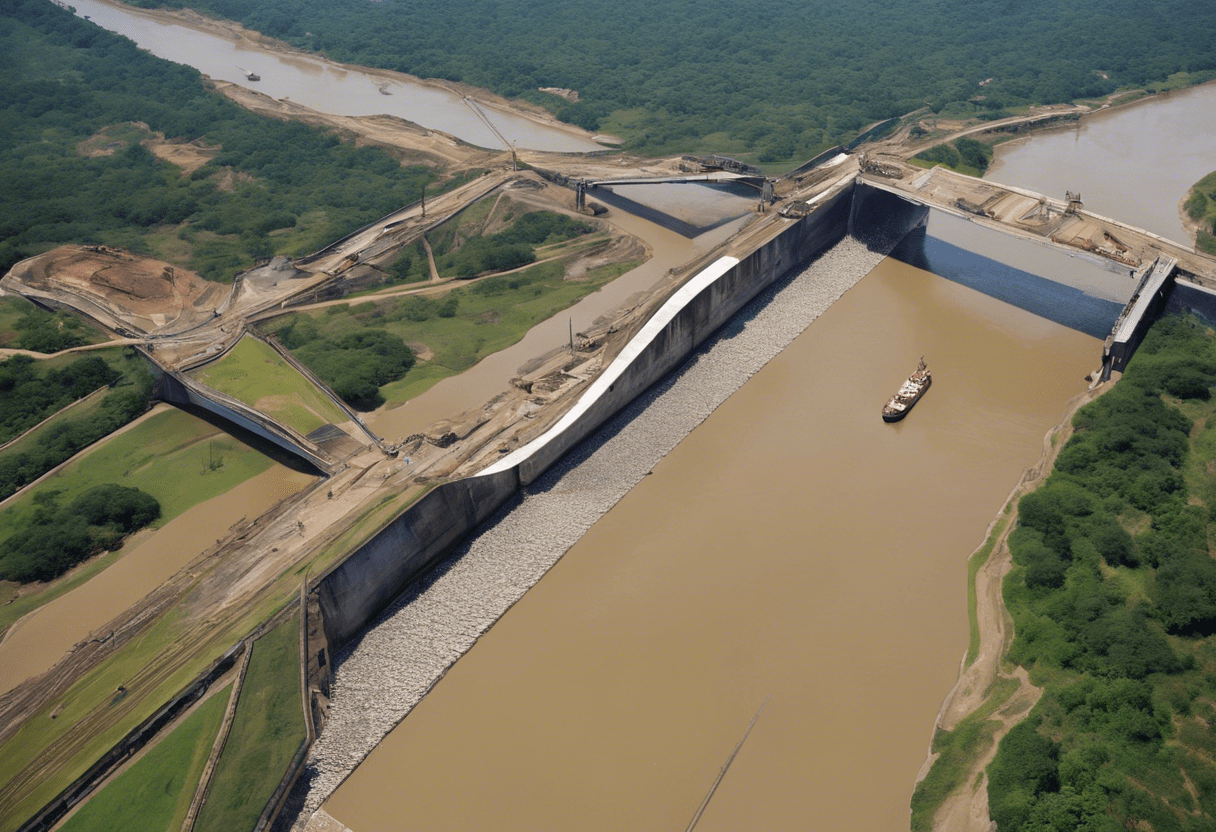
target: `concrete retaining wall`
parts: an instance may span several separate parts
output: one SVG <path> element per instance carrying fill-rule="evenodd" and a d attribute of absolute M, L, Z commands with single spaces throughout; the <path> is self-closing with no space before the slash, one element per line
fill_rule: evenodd
<path fill-rule="evenodd" d="M 1193 314 L 1203 319 L 1211 325 L 1216 327 L 1216 291 L 1184 280 L 1177 280 L 1165 299 L 1163 314 Z"/>
<path fill-rule="evenodd" d="M 313 587 L 321 610 L 325 635 L 331 651 L 345 643 L 413 581 L 431 567 L 463 536 L 505 502 L 519 487 L 518 472 L 510 470 L 496 475 L 479 476 L 440 485 L 431 490 L 338 565 L 320 577 Z"/>
<path fill-rule="evenodd" d="M 319 449 L 312 447 L 301 437 L 293 435 L 255 410 L 194 382 L 178 373 L 162 370 L 156 381 L 153 395 L 167 402 L 178 405 L 191 405 L 211 413 L 285 450 L 308 463 L 322 473 L 331 474 L 338 468 L 333 461 L 325 457 Z"/>
<path fill-rule="evenodd" d="M 1110 336 L 1104 345 L 1102 378 L 1109 378 L 1111 371 L 1123 371 L 1151 325 L 1166 306 L 1166 298 L 1173 286 L 1176 260 L 1160 255 L 1145 274 L 1113 328 Z"/>

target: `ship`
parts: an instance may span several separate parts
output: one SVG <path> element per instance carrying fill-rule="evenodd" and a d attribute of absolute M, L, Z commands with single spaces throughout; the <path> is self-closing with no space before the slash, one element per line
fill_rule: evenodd
<path fill-rule="evenodd" d="M 247 80 L 252 82 L 261 81 L 260 75 L 252 71 L 248 71 L 246 75 Z"/>
<path fill-rule="evenodd" d="M 903 419 L 930 386 L 931 382 L 931 374 L 922 356 L 919 362 L 918 368 L 912 373 L 882 410 L 882 417 L 885 422 L 895 422 Z"/>

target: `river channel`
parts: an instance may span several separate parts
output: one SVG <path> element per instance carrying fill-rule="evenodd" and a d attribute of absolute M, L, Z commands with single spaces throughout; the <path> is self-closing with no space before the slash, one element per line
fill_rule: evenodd
<path fill-rule="evenodd" d="M 70 0 L 76 13 L 107 29 L 122 34 L 156 56 L 193 67 L 213 79 L 232 82 L 277 99 L 291 101 L 317 111 L 334 115 L 355 116 L 386 114 L 408 120 L 427 128 L 442 131 L 477 146 L 494 149 L 507 149 L 504 138 L 517 148 L 564 152 L 582 152 L 606 149 L 584 132 L 572 126 L 548 123 L 497 107 L 483 100 L 472 102 L 443 83 L 426 81 L 402 74 L 343 65 L 307 53 L 274 51 L 247 39 L 225 37 L 213 31 L 104 0 Z M 256 82 L 246 78 L 249 71 L 260 76 Z"/>
<path fill-rule="evenodd" d="M 1062 199 L 1066 189 L 1081 193 L 1086 210 L 1156 233 L 1191 248 L 1193 242 L 1179 217 L 1179 205 L 1194 182 L 1216 169 L 1216 132 L 1211 114 L 1216 113 L 1216 82 L 1146 98 L 1127 106 L 1088 116 L 1076 124 L 1000 145 L 985 178 Z"/>
<path fill-rule="evenodd" d="M 697 829 L 796 828 L 906 830 L 910 794 L 940 701 L 953 682 L 966 641 L 965 561 L 1022 471 L 1039 459 L 1044 435 L 1097 364 L 1101 341 L 890 258 L 863 279 L 668 455 L 462 658 L 326 804 L 328 813 L 358 832 L 376 829 L 684 829 L 761 703 L 769 702 Z M 880 406 L 924 353 L 934 371 L 934 386 L 904 423 L 889 426 L 879 419 Z"/>

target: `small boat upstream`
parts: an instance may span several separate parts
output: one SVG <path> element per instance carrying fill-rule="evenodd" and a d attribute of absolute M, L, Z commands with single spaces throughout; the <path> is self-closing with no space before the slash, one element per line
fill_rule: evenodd
<path fill-rule="evenodd" d="M 891 423 L 903 419 L 930 386 L 932 381 L 930 372 L 922 356 L 919 362 L 918 368 L 912 373 L 882 410 L 882 417 L 885 422 Z"/>

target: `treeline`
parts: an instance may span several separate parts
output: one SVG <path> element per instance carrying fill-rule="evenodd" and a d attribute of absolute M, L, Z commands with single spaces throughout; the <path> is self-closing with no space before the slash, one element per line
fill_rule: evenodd
<path fill-rule="evenodd" d="M 1216 256 L 1216 171 L 1206 176 L 1193 186 L 1183 206 L 1189 217 L 1199 225 L 1196 234 L 1197 249 Z"/>
<path fill-rule="evenodd" d="M 1029 718 L 1003 739 L 989 773 L 989 809 L 1001 832 L 1091 829 L 1209 830 L 1216 824 L 1216 764 L 1188 726 L 1204 712 L 1216 717 L 1211 705 L 1211 680 L 1216 677 L 1216 567 L 1207 542 L 1216 529 L 1216 476 L 1208 471 L 1216 452 L 1216 408 L 1209 402 L 1216 379 L 1216 344 L 1210 331 L 1193 320 L 1171 316 L 1154 325 L 1119 383 L 1075 416 L 1076 433 L 1060 453 L 1053 472 L 1043 486 L 1020 500 L 1018 526 L 1008 539 L 1015 565 L 1004 586 L 1016 633 L 1009 659 L 1031 669 L 1033 679 L 1047 689 Z"/>
<path fill-rule="evenodd" d="M 445 224 L 428 235 L 440 275 L 470 278 L 486 272 L 505 271 L 526 265 L 536 260 L 535 247 L 567 240 L 594 231 L 592 226 L 553 211 L 533 211 L 520 216 L 507 230 L 497 233 L 463 239 L 456 224 Z"/>
<path fill-rule="evenodd" d="M 92 356 L 77 359 L 61 369 L 43 370 L 44 364 L 28 356 L 17 355 L 0 362 L 0 445 L 8 441 L 70 403 L 120 378 L 122 373 L 112 367 L 102 357 Z"/>
<path fill-rule="evenodd" d="M 22 583 L 51 580 L 92 555 L 117 549 L 126 537 L 158 519 L 161 513 L 159 502 L 152 496 L 135 488 L 109 484 L 95 486 L 65 506 L 56 504 L 56 492 L 42 492 L 34 497 L 38 507 L 28 521 L 0 544 L 0 580 L 10 580 Z"/>
<path fill-rule="evenodd" d="M 992 146 L 971 138 L 963 137 L 951 143 L 940 144 L 918 154 L 914 158 L 928 163 L 939 164 L 969 175 L 982 177 L 987 170 L 994 154 Z"/>
<path fill-rule="evenodd" d="M 33 434 L 33 447 L 27 447 L 24 441 L 0 453 L 0 499 L 6 498 L 86 447 L 126 424 L 147 410 L 151 399 L 153 382 L 152 374 L 145 369 L 130 373 L 125 385 L 117 386 L 109 392 L 91 415 L 78 418 L 69 418 L 54 422 Z"/>
<path fill-rule="evenodd" d="M 618 131 L 633 150 L 655 153 L 718 150 L 769 163 L 804 159 L 853 136 L 870 123 L 928 106 L 936 111 L 964 108 L 996 116 L 1023 104 L 1060 102 L 1100 95 L 1183 71 L 1199 73 L 1216 69 L 1216 5 L 1172 0 L 1149 4 L 1127 0 L 1011 4 L 997 0 L 896 4 L 873 0 L 842 4 L 815 0 L 744 7 L 721 0 L 620 0 L 610 8 L 553 0 L 508 5 L 496 0 L 441 4 L 402 0 L 374 3 L 335 3 L 328 0 L 137 0 L 139 5 L 187 7 L 239 21 L 243 25 L 340 60 L 464 82 L 534 101 L 586 129 Z M 547 85 L 576 89 L 581 100 L 574 104 L 536 90 Z"/>
<path fill-rule="evenodd" d="M 324 335 L 314 319 L 306 315 L 297 315 L 275 333 L 283 345 L 289 349 L 351 407 L 366 411 L 373 410 L 385 402 L 378 389 L 383 385 L 403 377 L 414 364 L 415 356 L 402 339 L 381 329 L 366 329 L 331 338 Z M 455 311 L 454 297 L 451 309 L 450 317 Z"/>
<path fill-rule="evenodd" d="M 151 252 L 150 232 L 170 225 L 192 253 L 186 265 L 212 279 L 227 279 L 259 257 L 310 252 L 399 206 L 416 201 L 435 174 L 423 166 L 404 167 L 385 151 L 341 141 L 332 132 L 252 114 L 207 88 L 197 70 L 162 60 L 46 0 L 8 0 L 0 11 L 0 49 L 6 57 L 0 80 L 0 270 L 57 242 L 105 243 Z M 104 128 L 138 121 L 174 140 L 199 141 L 219 154 L 188 177 L 139 143 L 146 130 L 109 131 L 125 138 L 114 154 L 85 157 L 77 147 Z M 225 171 L 245 174 L 224 186 L 219 181 Z"/>

